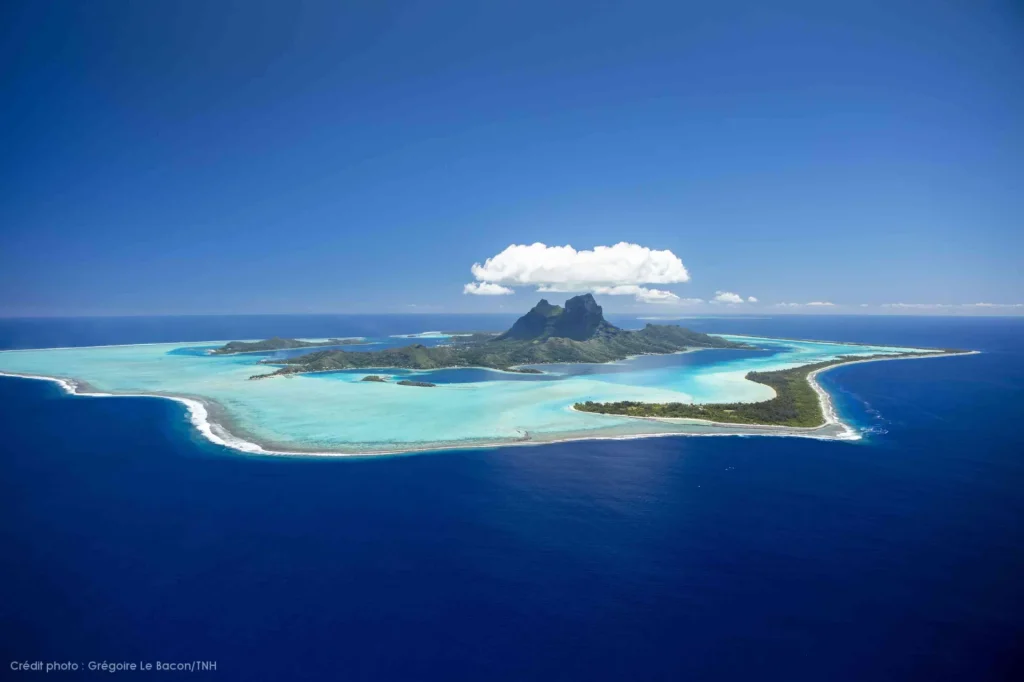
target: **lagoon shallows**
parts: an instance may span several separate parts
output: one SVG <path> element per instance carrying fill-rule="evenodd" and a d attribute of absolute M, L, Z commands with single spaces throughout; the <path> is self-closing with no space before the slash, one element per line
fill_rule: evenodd
<path fill-rule="evenodd" d="M 416 372 L 386 369 L 291 376 L 251 382 L 247 377 L 274 369 L 258 362 L 269 354 L 210 356 L 206 351 L 224 342 L 160 344 L 29 350 L 0 352 L 0 372 L 58 379 L 82 394 L 153 395 L 183 399 L 190 405 L 193 422 L 208 437 L 247 451 L 310 454 L 372 454 L 593 438 L 617 438 L 675 434 L 709 435 L 750 434 L 810 435 L 821 438 L 852 438 L 856 433 L 840 422 L 813 430 L 711 424 L 684 420 L 671 422 L 575 412 L 570 406 L 577 401 L 719 402 L 762 401 L 774 397 L 771 388 L 744 379 L 747 372 L 792 368 L 844 356 L 907 353 L 907 348 L 730 336 L 756 345 L 759 350 L 707 350 L 671 355 L 644 356 L 609 364 L 542 365 L 542 375 L 520 375 L 481 369 L 453 369 Z M 437 388 L 420 388 L 361 381 L 369 373 L 436 383 Z"/>

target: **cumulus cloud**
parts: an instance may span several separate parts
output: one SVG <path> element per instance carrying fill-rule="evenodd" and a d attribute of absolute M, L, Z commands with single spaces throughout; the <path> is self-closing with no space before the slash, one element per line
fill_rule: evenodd
<path fill-rule="evenodd" d="M 834 306 L 835 304 L 831 302 L 825 301 L 813 301 L 806 304 L 808 306 Z"/>
<path fill-rule="evenodd" d="M 493 295 L 509 295 L 514 293 L 513 289 L 490 282 L 475 282 L 464 285 L 463 294 L 495 296 Z"/>
<path fill-rule="evenodd" d="M 672 303 L 679 302 L 680 298 L 675 294 L 669 291 L 643 287 L 636 285 L 617 285 L 619 286 L 607 287 L 600 286 L 593 289 L 594 293 L 606 295 L 633 295 L 637 301 L 651 303 Z"/>
<path fill-rule="evenodd" d="M 743 298 L 739 295 L 735 293 L 726 291 L 716 291 L 716 296 L 712 300 L 715 302 L 736 304 L 743 303 Z"/>
<path fill-rule="evenodd" d="M 679 297 L 666 290 L 648 288 L 640 285 L 681 283 L 690 280 L 689 273 L 679 258 L 669 250 L 655 250 L 636 244 L 621 242 L 612 246 L 598 246 L 591 250 L 577 250 L 570 246 L 548 246 L 540 242 L 529 245 L 511 245 L 483 263 L 475 263 L 470 270 L 478 283 L 498 286 L 505 289 L 518 286 L 535 286 L 541 292 L 578 292 L 589 291 L 614 295 L 633 295 L 641 302 L 675 302 Z"/>
<path fill-rule="evenodd" d="M 834 306 L 834 303 L 825 301 L 814 301 L 805 303 L 786 302 L 774 304 L 778 307 L 821 307 Z"/>
<path fill-rule="evenodd" d="M 759 299 L 753 296 L 748 296 L 745 300 L 743 296 L 733 292 L 720 290 L 715 292 L 716 295 L 710 300 L 711 303 L 724 304 L 741 304 L 745 302 L 752 304 L 757 303 Z"/>
<path fill-rule="evenodd" d="M 1019 308 L 1024 307 L 1024 304 L 1020 303 L 1011 304 L 1005 303 L 995 303 L 979 302 L 981 303 L 967 304 L 971 307 L 998 308 Z"/>

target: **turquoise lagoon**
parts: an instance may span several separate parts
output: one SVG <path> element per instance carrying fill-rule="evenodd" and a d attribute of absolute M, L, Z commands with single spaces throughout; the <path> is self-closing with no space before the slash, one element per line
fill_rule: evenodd
<path fill-rule="evenodd" d="M 543 365 L 544 375 L 525 375 L 478 369 L 455 369 L 415 372 L 391 370 L 325 373 L 249 381 L 250 375 L 271 372 L 273 367 L 258 364 L 265 354 L 213 356 L 206 352 L 224 342 L 160 344 L 10 351 L 0 352 L 0 372 L 63 379 L 82 393 L 177 397 L 189 404 L 194 424 L 210 438 L 244 450 L 289 453 L 367 454 L 590 438 L 685 434 L 701 435 L 756 434 L 808 435 L 823 438 L 856 437 L 852 430 L 836 422 L 814 430 L 713 424 L 691 420 L 653 420 L 575 412 L 571 407 L 577 401 L 728 402 L 769 400 L 774 394 L 771 388 L 744 379 L 746 373 L 796 367 L 847 355 L 891 354 L 915 349 L 747 337 L 727 337 L 755 344 L 759 351 L 709 350 L 666 356 L 645 356 L 603 365 Z M 360 381 L 370 373 L 435 382 L 436 389 Z"/>

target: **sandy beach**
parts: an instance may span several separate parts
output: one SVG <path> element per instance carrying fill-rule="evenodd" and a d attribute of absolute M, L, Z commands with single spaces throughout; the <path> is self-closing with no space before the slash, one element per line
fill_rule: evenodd
<path fill-rule="evenodd" d="M 536 434 L 525 438 L 512 438 L 421 444 L 408 447 L 373 450 L 324 450 L 287 447 L 267 442 L 256 442 L 235 434 L 226 422 L 230 422 L 229 414 L 224 408 L 193 397 L 155 393 L 115 393 L 99 391 L 77 379 L 0 371 L 0 376 L 6 376 L 55 382 L 69 395 L 98 398 L 109 397 L 161 398 L 174 401 L 185 406 L 189 422 L 207 441 L 247 454 L 310 457 L 362 457 L 421 453 L 446 450 L 488 449 L 503 447 L 592 440 L 625 440 L 671 436 L 765 436 L 804 437 L 832 440 L 857 440 L 861 434 L 839 418 L 830 395 L 816 380 L 818 374 L 840 366 L 880 361 L 922 359 L 973 354 L 979 352 L 952 353 L 936 351 L 912 356 L 856 360 L 827 367 L 809 373 L 807 378 L 819 399 L 824 420 L 822 426 L 802 427 L 714 422 L 709 420 L 654 417 L 632 417 L 637 421 L 655 422 L 666 425 L 692 425 L 714 429 L 706 431 L 681 431 L 669 430 L 647 433 L 600 434 L 589 432 L 571 432 L 556 434 Z M 213 417 L 213 413 L 222 413 L 222 421 Z M 575 411 L 574 405 L 567 405 L 566 410 Z"/>

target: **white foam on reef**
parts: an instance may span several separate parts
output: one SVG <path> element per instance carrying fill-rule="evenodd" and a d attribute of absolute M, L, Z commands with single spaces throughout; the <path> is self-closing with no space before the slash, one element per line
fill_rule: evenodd
<path fill-rule="evenodd" d="M 490 449 L 515 446 L 544 445 L 566 442 L 636 440 L 650 438 L 678 436 L 703 437 L 726 436 L 786 436 L 807 437 L 826 440 L 840 440 L 844 437 L 820 434 L 802 433 L 797 428 L 765 426 L 743 432 L 743 425 L 721 424 L 736 430 L 727 432 L 675 432 L 645 433 L 614 435 L 574 435 L 547 440 L 525 441 L 496 441 L 492 443 L 474 443 L 460 444 L 456 442 L 433 444 L 406 448 L 370 451 L 294 451 L 269 449 L 231 434 L 222 426 L 210 420 L 206 406 L 200 401 L 184 397 L 152 394 L 120 394 L 84 391 L 77 382 L 65 378 L 0 372 L 0 376 L 56 382 L 68 394 L 80 397 L 107 398 L 160 398 L 177 402 L 186 406 L 190 422 L 202 436 L 213 443 L 245 453 L 274 456 L 307 457 L 363 457 L 413 454 L 443 451 Z"/>
<path fill-rule="evenodd" d="M 143 348 L 157 346 L 179 346 L 185 348 L 196 348 L 215 345 L 224 345 L 230 341 L 173 341 L 169 342 L 159 342 L 124 344 L 108 344 L 77 346 L 34 348 L 21 348 L 1 349 L 0 353 L 26 353 L 42 351 L 72 351 L 92 349 L 127 348 Z M 52 379 L 52 377 L 44 377 L 40 376 L 31 378 Z M 27 376 L 29 375 L 9 374 L 7 376 Z M 0 375 L 5 375 L 1 371 Z"/>
<path fill-rule="evenodd" d="M 366 341 L 367 337 L 361 336 L 338 336 L 340 337 L 318 338 L 298 338 L 295 340 L 313 343 L 324 343 L 336 340 L 338 339 L 343 340 Z M 342 345 L 352 345 L 350 344 L 339 344 Z M 290 351 L 294 349 L 286 349 Z"/>
<path fill-rule="evenodd" d="M 818 382 L 816 377 L 819 373 L 831 368 L 828 367 L 810 372 L 807 376 L 807 380 L 818 397 L 821 410 L 825 421 L 825 425 L 840 425 L 844 431 L 836 438 L 846 440 L 857 440 L 861 438 L 860 433 L 849 425 L 844 423 L 840 420 L 832 399 L 830 395 Z"/>
<path fill-rule="evenodd" d="M 466 333 L 446 333 L 439 331 L 427 331 L 413 334 L 401 334 L 391 335 L 391 338 L 414 339 L 420 338 L 425 339 L 442 339 L 458 337 L 467 337 L 472 336 L 472 334 Z"/>
<path fill-rule="evenodd" d="M 970 351 L 958 353 L 949 353 L 940 351 L 928 350 L 914 356 L 906 356 L 887 358 L 883 357 L 852 361 L 822 368 L 808 373 L 807 379 L 818 396 L 826 424 L 840 425 L 843 429 L 843 434 L 836 437 L 843 440 L 857 440 L 861 438 L 861 433 L 844 422 L 839 417 L 830 394 L 817 382 L 817 375 L 835 368 L 864 363 L 899 360 L 930 359 L 942 357 L 950 357 L 980 354 L 980 351 Z"/>
<path fill-rule="evenodd" d="M 78 383 L 73 380 L 65 378 L 4 372 L 0 372 L 0 376 L 48 381 L 58 384 L 66 393 L 80 397 L 103 398 L 160 398 L 186 405 L 190 423 L 206 438 L 216 444 L 245 452 L 265 454 L 293 454 L 291 453 L 273 453 L 256 444 L 234 436 L 221 426 L 211 421 L 205 405 L 198 400 L 176 396 L 153 394 L 123 394 L 87 391 Z"/>
<path fill-rule="evenodd" d="M 255 382 L 246 381 L 255 366 L 236 358 L 168 354 L 175 344 L 144 344 L 83 348 L 72 354 L 38 349 L 38 356 L 0 353 L 5 371 L 1 375 L 52 381 L 70 394 L 88 397 L 152 397 L 170 399 L 186 406 L 189 421 L 206 440 L 241 452 L 264 455 L 313 456 L 362 456 L 488 448 L 588 440 L 618 440 L 681 435 L 731 435 L 794 436 L 833 440 L 854 440 L 861 434 L 841 421 L 827 392 L 815 381 L 816 371 L 808 377 L 821 402 L 826 424 L 811 429 L 703 422 L 665 423 L 574 412 L 572 404 L 580 400 L 616 400 L 732 402 L 747 388 L 730 378 L 735 372 L 800 366 L 843 354 L 840 350 L 816 348 L 817 343 L 790 343 L 792 351 L 771 357 L 724 360 L 695 373 L 693 368 L 666 369 L 655 374 L 638 370 L 631 381 L 620 383 L 621 375 L 593 376 L 550 382 L 489 381 L 470 385 L 449 384 L 423 391 L 382 384 L 358 383 L 358 377 L 291 377 Z M 219 424 L 211 415 L 211 406 L 227 412 L 232 425 Z M 852 362 L 938 357 L 950 354 L 934 351 L 911 358 L 877 358 Z M 126 353 L 131 346 L 164 346 Z M 244 439 L 231 432 L 236 426 L 248 434 Z M 65 376 L 72 374 L 91 383 L 81 384 Z M 856 352 L 876 352 L 881 347 L 863 347 Z M 379 434 L 388 434 L 388 442 L 378 442 Z"/>
<path fill-rule="evenodd" d="M 893 352 L 930 354 L 939 353 L 949 354 L 940 349 L 930 348 L 921 348 L 890 346 L 880 346 L 872 344 L 853 342 L 831 341 L 808 339 L 769 337 L 737 334 L 726 334 L 712 333 L 708 335 L 728 339 L 737 339 L 753 341 L 780 342 L 788 342 L 828 346 L 845 346 L 862 347 L 876 349 L 886 349 Z M 963 355 L 968 353 L 953 353 Z"/>

